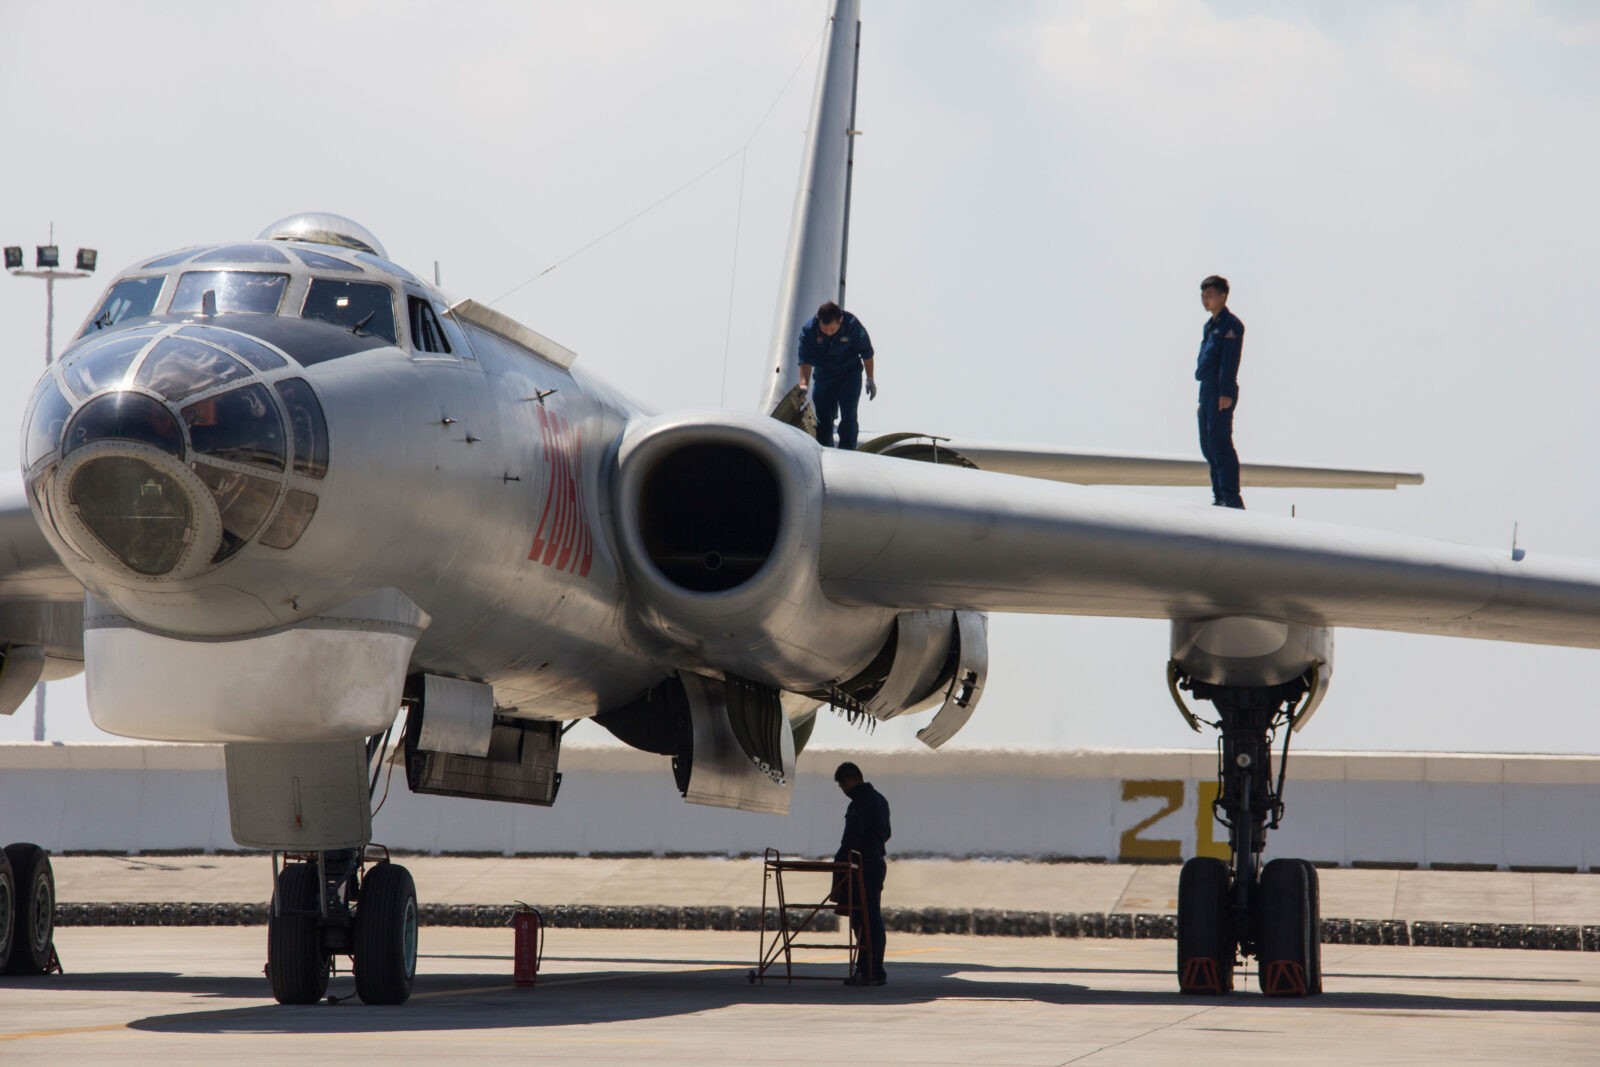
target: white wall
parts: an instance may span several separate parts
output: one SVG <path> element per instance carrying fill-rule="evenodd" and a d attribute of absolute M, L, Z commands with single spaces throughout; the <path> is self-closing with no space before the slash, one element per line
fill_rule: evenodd
<path fill-rule="evenodd" d="M 1225 855 L 1225 832 L 1208 818 L 1215 763 L 1213 751 L 903 752 L 812 751 L 802 757 L 791 815 L 783 818 L 685 805 L 677 795 L 666 758 L 620 749 L 568 748 L 562 755 L 562 791 L 553 809 L 410 794 L 399 767 L 375 826 L 375 839 L 401 851 L 506 853 L 751 853 L 770 846 L 801 855 L 833 852 L 845 802 L 830 779 L 837 761 L 853 758 L 892 803 L 895 854 L 1171 860 L 1204 851 Z M 1339 753 L 1293 754 L 1285 823 L 1269 840 L 1270 854 L 1337 863 L 1461 864 L 1600 870 L 1600 757 Z M 232 850 L 221 749 L 213 746 L 0 744 L 0 842 L 31 839 L 56 851 Z"/>

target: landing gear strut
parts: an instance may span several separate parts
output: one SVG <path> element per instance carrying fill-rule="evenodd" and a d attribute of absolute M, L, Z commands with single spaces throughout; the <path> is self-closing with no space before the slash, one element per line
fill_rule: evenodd
<path fill-rule="evenodd" d="M 1229 831 L 1230 861 L 1198 856 L 1185 863 L 1179 880 L 1177 977 L 1184 994 L 1220 994 L 1232 991 L 1234 966 L 1238 957 L 1256 956 L 1262 993 L 1275 997 L 1302 997 L 1321 993 L 1319 888 L 1315 867 L 1301 859 L 1275 859 L 1263 867 L 1262 856 L 1268 831 L 1279 826 L 1284 810 L 1282 795 L 1289 742 L 1296 719 L 1316 684 L 1315 671 L 1287 683 L 1260 687 L 1224 686 L 1183 679 L 1180 686 L 1214 705 L 1219 715 L 1219 795 L 1213 807 L 1217 818 Z M 1279 730 L 1285 739 L 1275 782 L 1272 773 L 1272 743 Z"/>

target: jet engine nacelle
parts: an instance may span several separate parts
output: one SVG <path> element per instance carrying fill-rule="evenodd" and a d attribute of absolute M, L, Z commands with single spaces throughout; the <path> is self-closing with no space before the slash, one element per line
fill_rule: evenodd
<path fill-rule="evenodd" d="M 709 666 L 786 690 L 808 691 L 821 679 L 849 679 L 866 667 L 888 639 L 897 613 L 889 608 L 844 607 L 826 598 L 820 588 L 820 556 L 824 503 L 821 449 L 811 437 L 769 418 L 720 411 L 657 418 L 630 428 L 620 443 L 615 493 L 620 554 L 646 626 Z"/>

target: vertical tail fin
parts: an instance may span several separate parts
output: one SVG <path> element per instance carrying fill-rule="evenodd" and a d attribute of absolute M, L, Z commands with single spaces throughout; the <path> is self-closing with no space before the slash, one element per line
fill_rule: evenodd
<path fill-rule="evenodd" d="M 831 299 L 843 304 L 848 230 L 860 24 L 858 0 L 836 0 L 823 46 L 778 301 L 768 363 L 771 372 L 761 410 L 789 421 L 797 421 L 799 413 L 795 404 L 785 404 L 798 382 L 796 347 L 799 331 L 820 304 Z M 779 414 L 780 404 L 793 416 Z"/>

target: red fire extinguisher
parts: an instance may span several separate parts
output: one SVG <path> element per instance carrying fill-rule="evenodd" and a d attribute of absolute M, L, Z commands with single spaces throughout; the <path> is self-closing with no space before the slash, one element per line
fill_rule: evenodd
<path fill-rule="evenodd" d="M 514 984 L 518 987 L 535 985 L 544 947 L 544 925 L 541 913 L 537 909 L 519 901 L 509 923 L 514 928 Z"/>

